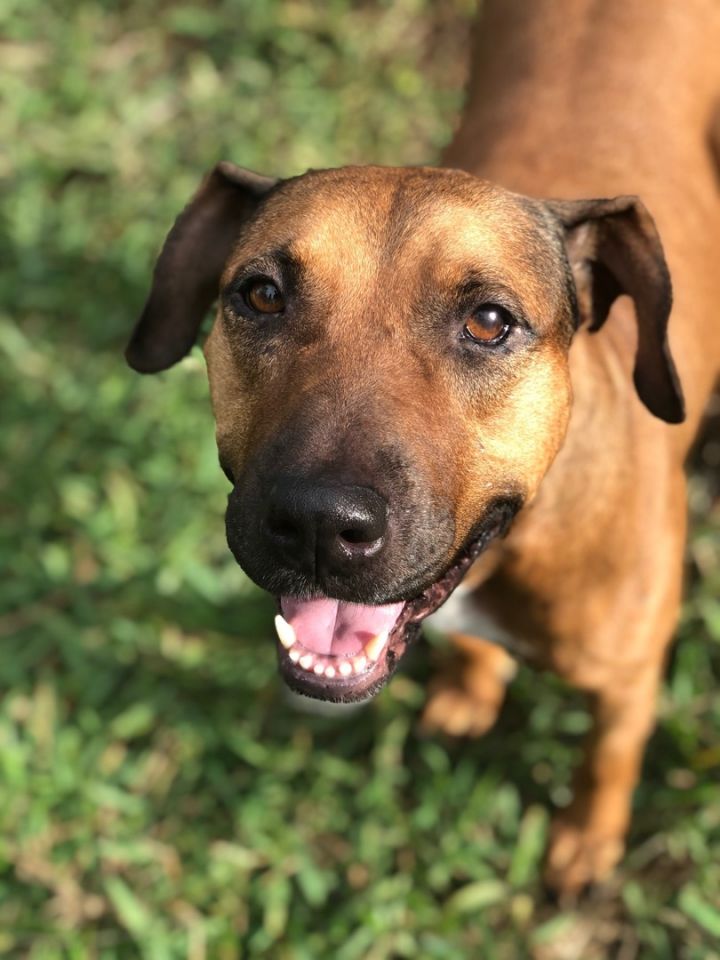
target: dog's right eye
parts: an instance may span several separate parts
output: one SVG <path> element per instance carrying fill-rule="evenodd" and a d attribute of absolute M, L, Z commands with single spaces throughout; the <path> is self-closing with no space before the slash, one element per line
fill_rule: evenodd
<path fill-rule="evenodd" d="M 510 313 L 503 307 L 492 303 L 480 305 L 466 321 L 463 331 L 463 335 L 472 342 L 486 346 L 494 346 L 504 341 L 512 327 L 513 319 Z"/>
<path fill-rule="evenodd" d="M 256 313 L 277 315 L 285 309 L 285 301 L 279 288 L 273 281 L 267 278 L 262 277 L 252 279 L 243 286 L 242 295 L 247 306 Z"/>

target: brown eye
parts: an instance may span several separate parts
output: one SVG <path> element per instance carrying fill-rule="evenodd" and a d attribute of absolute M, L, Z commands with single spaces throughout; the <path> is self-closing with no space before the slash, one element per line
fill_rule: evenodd
<path fill-rule="evenodd" d="M 463 331 L 466 337 L 478 343 L 488 345 L 502 342 L 509 332 L 513 321 L 511 314 L 503 307 L 493 304 L 484 304 L 477 309 L 466 321 Z"/>
<path fill-rule="evenodd" d="M 244 291 L 244 297 L 248 306 L 256 312 L 266 314 L 277 314 L 283 311 L 285 304 L 282 294 L 275 283 L 267 279 L 261 278 L 249 282 Z"/>

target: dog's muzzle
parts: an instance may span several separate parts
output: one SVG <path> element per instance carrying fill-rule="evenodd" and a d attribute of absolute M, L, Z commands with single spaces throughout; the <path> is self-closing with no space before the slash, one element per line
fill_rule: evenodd
<path fill-rule="evenodd" d="M 490 541 L 504 533 L 520 506 L 520 497 L 510 496 L 493 501 L 452 563 L 437 561 L 437 542 L 427 538 L 424 527 L 425 556 L 415 547 L 415 574 L 424 578 L 398 588 L 396 579 L 386 575 L 392 569 L 394 529 L 389 505 L 378 493 L 366 487 L 280 476 L 269 483 L 267 495 L 253 498 L 258 510 L 251 516 L 237 512 L 249 500 L 235 491 L 230 500 L 227 517 L 228 539 L 235 556 L 250 576 L 279 599 L 276 623 L 280 672 L 294 691 L 320 699 L 346 703 L 368 698 L 385 684 L 418 631 L 421 621 L 439 607 L 459 583 L 470 565 Z"/>

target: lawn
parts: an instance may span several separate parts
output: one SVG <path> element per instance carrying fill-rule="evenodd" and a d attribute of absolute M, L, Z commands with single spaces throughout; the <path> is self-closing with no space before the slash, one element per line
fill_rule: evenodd
<path fill-rule="evenodd" d="M 172 371 L 145 379 L 125 368 L 121 348 L 146 294 L 154 253 L 202 173 L 222 157 L 272 175 L 349 162 L 414 163 L 436 159 L 460 106 L 470 0 L 327 0 L 207 0 L 203 3 L 2 0 L 0 162 L 3 199 L 0 226 L 0 690 L 0 956 L 50 960 L 85 958 L 343 960 L 411 958 L 718 960 L 720 951 L 720 508 L 713 507 L 719 445 L 710 439 L 695 460 L 687 601 L 636 803 L 629 853 L 614 881 L 578 905 L 560 910 L 544 896 L 538 872 L 551 808 L 567 802 L 569 773 L 588 723 L 582 700 L 553 678 L 521 670 L 496 730 L 478 742 L 452 744 L 418 737 L 417 726 L 436 636 L 419 649 L 401 675 L 369 706 L 341 717 L 300 714 L 276 679 L 270 602 L 243 577 L 225 547 L 222 517 L 228 485 L 218 467 L 203 362 L 199 350 Z"/>

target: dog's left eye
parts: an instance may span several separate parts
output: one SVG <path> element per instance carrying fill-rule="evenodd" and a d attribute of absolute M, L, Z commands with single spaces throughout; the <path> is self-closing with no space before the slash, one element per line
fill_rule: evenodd
<path fill-rule="evenodd" d="M 513 324 L 513 316 L 503 307 L 496 304 L 483 304 L 473 312 L 471 316 L 467 318 L 463 330 L 463 335 L 474 342 L 485 345 L 494 345 L 503 341 L 507 336 Z"/>
<path fill-rule="evenodd" d="M 264 314 L 278 314 L 282 312 L 285 306 L 285 301 L 279 288 L 274 282 L 267 278 L 257 278 L 250 281 L 244 286 L 243 293 L 244 300 L 249 307 L 256 312 Z"/>

